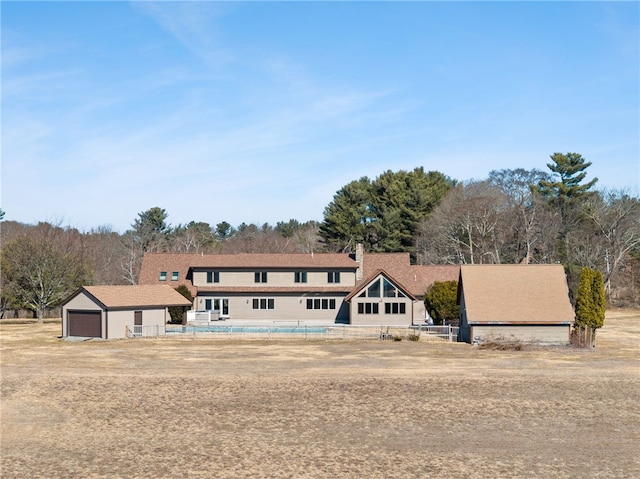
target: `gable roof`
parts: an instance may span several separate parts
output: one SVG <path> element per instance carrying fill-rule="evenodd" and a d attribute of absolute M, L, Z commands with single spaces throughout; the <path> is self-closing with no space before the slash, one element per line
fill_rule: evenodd
<path fill-rule="evenodd" d="M 382 270 L 393 277 L 404 289 L 416 297 L 420 297 L 424 296 L 428 288 L 436 281 L 458 281 L 460 268 L 458 265 L 410 265 L 410 255 L 407 251 L 403 253 L 364 253 L 363 278 L 365 279 L 370 277 L 377 271 Z"/>
<path fill-rule="evenodd" d="M 414 301 L 418 300 L 411 292 L 404 288 L 402 284 L 396 280 L 383 270 L 378 270 L 371 275 L 367 278 L 362 281 L 345 297 L 345 301 L 349 302 L 350 300 L 369 286 L 374 280 L 380 276 L 384 277 L 396 287 L 402 291 L 407 297 Z"/>
<path fill-rule="evenodd" d="M 558 264 L 536 265 L 461 265 L 460 270 L 460 279 L 458 293 L 458 300 L 460 304 L 463 294 L 467 320 L 470 324 L 479 323 L 496 323 L 545 324 L 572 323 L 574 319 L 574 312 L 569 299 L 569 292 L 563 266 Z"/>
<path fill-rule="evenodd" d="M 330 253 L 298 254 L 272 254 L 250 253 L 227 255 L 194 255 L 191 261 L 191 267 L 195 269 L 200 268 L 259 268 L 263 269 L 294 268 L 303 268 L 307 269 L 320 268 L 324 269 L 333 268 L 356 269 L 358 265 L 349 254 Z"/>
<path fill-rule="evenodd" d="M 139 284 L 157 285 L 159 281 L 159 273 L 163 271 L 169 273 L 178 272 L 178 281 L 170 283 L 176 286 L 182 284 L 186 285 L 194 295 L 198 291 L 214 291 L 215 286 L 194 287 L 190 280 L 191 270 L 209 268 L 230 269 L 234 268 L 273 269 L 285 268 L 290 269 L 335 269 L 354 270 L 360 266 L 349 253 L 280 254 L 265 254 L 247 253 L 222 255 L 218 254 L 178 253 L 146 253 L 143 258 L 139 279 Z M 411 265 L 409 252 L 401 253 L 364 253 L 362 269 L 363 279 L 356 282 L 356 288 L 367 278 L 382 270 L 392 277 L 406 291 L 416 297 L 422 297 L 434 281 L 457 281 L 459 276 L 459 265 Z M 344 290 L 344 285 L 335 285 L 326 291 Z M 291 291 L 299 291 L 299 288 L 292 288 Z"/>
<path fill-rule="evenodd" d="M 103 286 L 83 286 L 73 297 L 84 291 L 107 308 L 144 307 L 190 306 L 193 304 L 169 285 L 105 285 Z"/>
<path fill-rule="evenodd" d="M 345 269 L 354 270 L 359 266 L 349 254 L 263 254 L 247 253 L 222 255 L 224 254 L 210 254 L 204 255 L 196 253 L 146 253 L 143 258 L 138 284 L 157 284 L 160 272 L 163 271 L 168 273 L 179 272 L 179 279 L 176 285 L 181 284 L 187 285 L 193 293 L 195 290 L 188 278 L 189 273 L 192 269 L 207 268 L 218 268 L 222 269 L 241 268 L 272 269 L 284 268 L 317 269 Z"/>

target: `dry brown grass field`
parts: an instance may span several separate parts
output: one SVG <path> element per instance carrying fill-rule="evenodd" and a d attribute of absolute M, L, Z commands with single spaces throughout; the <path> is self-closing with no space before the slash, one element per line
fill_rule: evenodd
<path fill-rule="evenodd" d="M 595 351 L 562 348 L 521 351 L 480 350 L 465 344 L 399 341 L 240 341 L 160 339 L 70 342 L 58 339 L 60 323 L 0 325 L 1 369 L 1 478 L 575 478 L 640 478 L 640 383 L 639 368 L 640 312 L 621 311 L 609 314 Z"/>

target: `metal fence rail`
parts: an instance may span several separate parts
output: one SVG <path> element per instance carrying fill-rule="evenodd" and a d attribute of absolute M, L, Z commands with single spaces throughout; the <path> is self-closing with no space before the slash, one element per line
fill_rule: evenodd
<path fill-rule="evenodd" d="M 442 341 L 457 342 L 457 328 L 448 326 L 370 326 L 336 325 L 321 326 L 317 325 L 294 325 L 288 326 L 276 324 L 216 325 L 196 326 L 192 325 L 180 326 L 134 326 L 134 330 L 128 332 L 127 336 L 131 338 L 215 339 L 223 340 L 236 339 L 240 340 L 247 339 L 271 340 L 275 339 L 290 340 L 396 340 Z"/>

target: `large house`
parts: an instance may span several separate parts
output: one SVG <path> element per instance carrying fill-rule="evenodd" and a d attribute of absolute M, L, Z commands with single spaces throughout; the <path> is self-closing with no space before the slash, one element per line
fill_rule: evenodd
<path fill-rule="evenodd" d="M 424 266 L 411 264 L 409 253 L 364 253 L 360 244 L 355 254 L 343 253 L 277 254 L 217 254 L 151 253 L 144 256 L 139 281 L 141 285 L 167 284 L 173 286 L 186 285 L 194 297 L 193 310 L 206 312 L 215 319 L 324 322 L 360 325 L 408 325 L 425 323 L 426 315 L 423 299 L 428 287 L 435 281 L 458 280 L 459 266 Z"/>

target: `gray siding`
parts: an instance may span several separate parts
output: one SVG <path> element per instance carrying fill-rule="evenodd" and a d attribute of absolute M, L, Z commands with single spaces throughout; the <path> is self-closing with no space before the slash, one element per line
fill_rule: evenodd
<path fill-rule="evenodd" d="M 210 270 L 219 272 L 219 283 L 207 283 L 207 270 L 193 271 L 193 284 L 197 287 L 217 286 L 228 287 L 250 287 L 258 285 L 280 287 L 295 287 L 303 290 L 311 287 L 342 286 L 351 287 L 355 285 L 355 272 L 351 271 L 340 271 L 340 283 L 337 284 L 328 282 L 328 270 L 320 271 L 313 271 L 301 269 L 298 270 L 294 269 L 285 271 L 281 270 L 273 270 L 256 268 L 255 270 Z M 256 283 L 254 273 L 258 271 L 267 271 L 267 283 Z M 307 275 L 307 283 L 295 283 L 295 271 L 306 271 Z"/>
<path fill-rule="evenodd" d="M 471 325 L 470 330 L 470 337 L 473 341 L 477 336 L 486 339 L 492 337 L 516 338 L 522 341 L 555 344 L 565 344 L 569 343 L 570 325 Z"/>
<path fill-rule="evenodd" d="M 258 320 L 281 321 L 302 321 L 306 320 L 323 321 L 330 323 L 339 322 L 347 322 L 348 318 L 348 310 L 343 305 L 345 295 L 317 294 L 313 293 L 307 294 L 301 292 L 297 294 L 262 294 L 244 295 L 214 294 L 200 293 L 195 300 L 196 310 L 205 310 L 206 299 L 229 299 L 229 318 L 235 320 Z M 335 300 L 335 309 L 307 309 L 307 299 L 319 299 L 322 306 L 322 300 Z M 273 300 L 274 309 L 253 309 L 254 300 Z"/>
<path fill-rule="evenodd" d="M 156 326 L 161 326 L 165 325 L 169 318 L 167 308 L 155 308 L 151 309 L 133 308 L 134 309 L 108 310 L 107 315 L 108 339 L 125 338 L 127 330 L 134 332 L 134 317 L 135 311 L 142 311 L 142 327 L 155 325 Z"/>
<path fill-rule="evenodd" d="M 353 325 L 379 325 L 402 326 L 408 326 L 414 324 L 415 313 L 414 309 L 413 301 L 408 298 L 386 298 L 382 299 L 370 298 L 361 298 L 357 297 L 351 299 L 350 315 L 351 319 L 350 323 Z M 405 314 L 385 314 L 385 303 L 393 304 L 392 303 L 400 304 L 401 303 L 405 305 Z M 370 313 L 368 315 L 366 307 L 364 313 L 359 313 L 360 304 L 366 305 L 366 303 L 378 305 L 378 314 Z M 417 323 L 424 323 L 424 316 L 418 318 Z"/>

